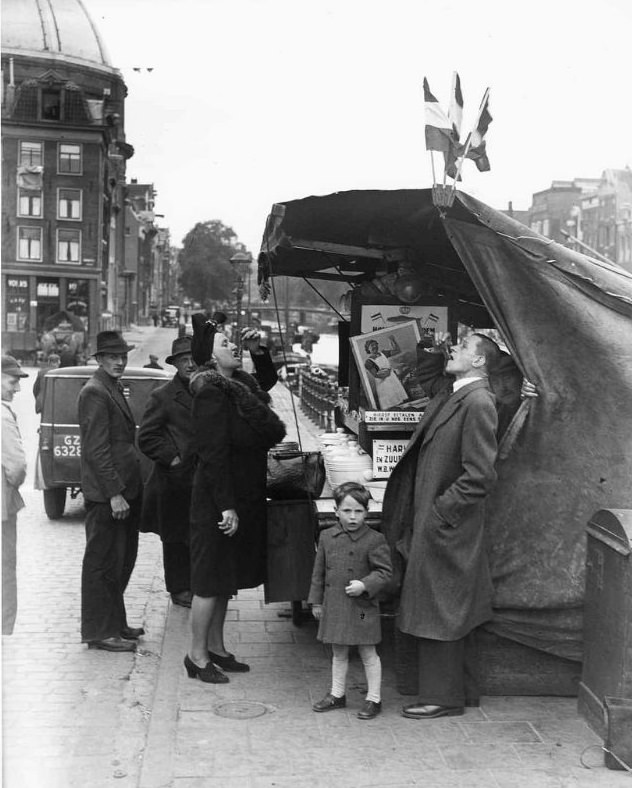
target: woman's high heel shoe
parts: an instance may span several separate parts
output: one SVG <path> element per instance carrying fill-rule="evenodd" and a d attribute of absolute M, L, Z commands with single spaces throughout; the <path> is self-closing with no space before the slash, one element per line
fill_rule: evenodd
<path fill-rule="evenodd" d="M 209 650 L 209 657 L 213 663 L 226 672 L 247 672 L 251 669 L 247 663 L 238 662 L 233 654 L 229 653 L 225 656 L 219 655 Z"/>
<path fill-rule="evenodd" d="M 209 661 L 203 669 L 197 665 L 186 655 L 184 659 L 184 665 L 189 678 L 198 678 L 202 681 L 208 683 L 228 683 L 229 679 L 226 675 L 216 668 L 214 664 Z"/>

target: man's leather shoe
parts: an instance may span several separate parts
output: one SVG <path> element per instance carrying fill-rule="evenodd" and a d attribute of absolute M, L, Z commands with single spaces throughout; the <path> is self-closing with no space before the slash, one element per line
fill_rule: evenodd
<path fill-rule="evenodd" d="M 372 719 L 381 713 L 382 707 L 381 702 L 377 702 L 366 700 L 360 710 L 357 714 L 358 719 L 367 720 Z"/>
<path fill-rule="evenodd" d="M 346 696 L 338 697 L 334 696 L 329 692 L 323 699 L 313 704 L 312 709 L 316 712 L 326 712 L 332 710 L 346 707 Z"/>
<path fill-rule="evenodd" d="M 145 634 L 145 630 L 141 627 L 136 628 L 125 626 L 121 631 L 121 638 L 128 640 L 136 640 Z"/>
<path fill-rule="evenodd" d="M 88 647 L 92 649 L 99 649 L 114 652 L 132 652 L 136 650 L 136 642 L 125 640 L 120 637 L 112 637 L 105 639 L 92 641 L 88 642 Z"/>
<path fill-rule="evenodd" d="M 413 719 L 433 719 L 448 716 L 460 716 L 464 714 L 464 707 L 453 707 L 429 704 L 421 704 L 417 703 L 404 706 L 402 710 L 402 716 Z"/>
<path fill-rule="evenodd" d="M 173 604 L 189 608 L 191 607 L 192 597 L 192 593 L 189 591 L 182 591 L 180 592 L 171 594 L 171 599 Z"/>

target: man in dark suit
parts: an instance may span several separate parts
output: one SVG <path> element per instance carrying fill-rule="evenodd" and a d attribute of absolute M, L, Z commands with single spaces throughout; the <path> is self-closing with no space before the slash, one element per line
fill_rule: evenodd
<path fill-rule="evenodd" d="M 141 521 L 141 531 L 159 533 L 162 543 L 165 584 L 174 604 L 186 607 L 191 607 L 189 537 L 189 513 L 194 466 L 194 458 L 190 451 L 192 435 L 191 407 L 193 398 L 189 390 L 189 379 L 196 366 L 191 353 L 191 337 L 185 336 L 173 340 L 171 354 L 165 361 L 176 368 L 176 373 L 172 380 L 154 390 L 150 396 L 139 430 L 139 448 L 154 464 L 145 488 Z"/>
<path fill-rule="evenodd" d="M 86 506 L 86 545 L 82 570 L 82 640 L 91 647 L 116 652 L 134 651 L 137 639 L 144 633 L 143 629 L 128 627 L 124 601 L 124 593 L 135 564 L 138 546 L 138 528 L 142 497 L 142 483 L 139 457 L 135 444 L 135 421 L 124 395 L 120 381 L 127 364 L 129 346 L 117 331 L 102 331 L 97 336 L 97 349 L 95 355 L 99 368 L 81 390 L 78 407 L 81 442 L 81 483 Z"/>
<path fill-rule="evenodd" d="M 426 719 L 463 714 L 466 698 L 466 638 L 476 627 L 491 618 L 492 584 L 484 545 L 484 503 L 496 480 L 497 432 L 498 418 L 494 399 L 487 378 L 500 357 L 500 349 L 492 340 L 480 334 L 471 334 L 448 351 L 446 372 L 454 377 L 454 392 L 450 386 L 432 399 L 403 456 L 390 476 L 383 505 L 383 529 L 399 566 L 401 577 L 401 593 L 398 628 L 417 639 L 419 663 L 419 700 L 403 708 L 403 715 L 410 718 Z"/>

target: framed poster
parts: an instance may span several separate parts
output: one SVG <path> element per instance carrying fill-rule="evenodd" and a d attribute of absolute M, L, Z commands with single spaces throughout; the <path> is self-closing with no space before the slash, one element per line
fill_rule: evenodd
<path fill-rule="evenodd" d="M 414 409 L 414 403 L 418 398 L 416 392 L 406 385 L 416 367 L 417 361 L 417 345 L 420 339 L 420 333 L 417 322 L 413 319 L 397 324 L 392 327 L 377 330 L 351 337 L 350 342 L 359 374 L 368 401 L 372 410 Z"/>
<path fill-rule="evenodd" d="M 361 305 L 360 333 L 366 333 L 399 325 L 412 320 L 416 322 L 421 338 L 427 338 L 431 339 L 436 331 L 448 332 L 448 306 L 413 306 L 398 304 L 383 304 L 379 305 Z"/>

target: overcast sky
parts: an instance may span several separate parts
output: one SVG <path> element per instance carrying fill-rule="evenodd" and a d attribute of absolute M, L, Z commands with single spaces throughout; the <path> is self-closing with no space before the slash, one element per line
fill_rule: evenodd
<path fill-rule="evenodd" d="M 485 88 L 490 86 L 492 122 L 487 138 L 491 172 L 479 173 L 472 162 L 465 162 L 463 189 L 496 208 L 529 208 L 532 193 L 548 187 L 553 179 L 600 176 L 604 168 L 632 167 L 632 118 L 630 48 L 632 0 L 532 0 L 522 3 L 503 0 L 162 0 L 83 0 L 102 34 L 111 57 L 127 82 L 126 134 L 136 153 L 128 164 L 128 177 L 156 184 L 157 208 L 177 245 L 198 220 L 218 219 L 231 226 L 254 255 L 258 252 L 266 217 L 273 202 L 350 189 L 428 188 L 433 183 L 429 152 L 424 151 L 423 76 L 446 110 L 452 72 L 459 71 L 465 100 L 464 129 L 468 131 Z"/>

